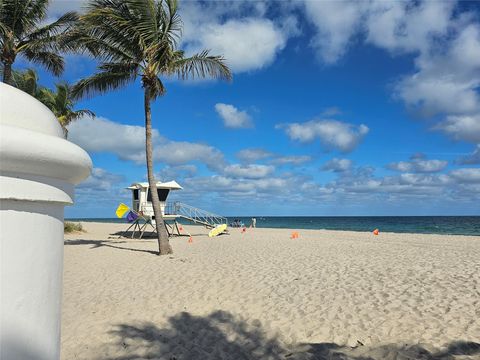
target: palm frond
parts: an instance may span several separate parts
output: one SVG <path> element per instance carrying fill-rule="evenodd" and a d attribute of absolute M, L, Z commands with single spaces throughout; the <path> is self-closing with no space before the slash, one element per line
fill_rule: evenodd
<path fill-rule="evenodd" d="M 119 72 L 103 71 L 105 72 L 100 72 L 79 81 L 72 87 L 72 98 L 75 99 L 92 96 L 97 93 L 101 94 L 113 90 L 117 89 L 135 80 L 136 74 L 131 72 Z"/>
<path fill-rule="evenodd" d="M 12 82 L 15 87 L 27 93 L 32 96 L 36 97 L 38 93 L 40 87 L 38 84 L 38 76 L 34 69 L 28 69 L 24 71 L 15 71 L 17 70 L 12 71 Z"/>
<path fill-rule="evenodd" d="M 28 41 L 37 40 L 39 39 L 50 38 L 61 34 L 68 30 L 68 28 L 74 25 L 76 21 L 80 18 L 76 12 L 67 12 L 57 20 L 34 31 L 28 35 Z"/>
<path fill-rule="evenodd" d="M 133 15 L 130 9 L 126 6 L 126 2 L 115 0 L 95 0 L 89 6 L 89 11 L 81 17 L 81 21 L 90 31 L 90 36 L 101 40 L 113 46 L 119 46 L 125 49 L 131 49 L 131 53 L 140 54 L 145 47 L 145 44 L 141 35 L 134 25 L 138 20 Z"/>
<path fill-rule="evenodd" d="M 132 26 L 134 26 L 142 39 L 145 49 L 159 40 L 159 32 L 155 2 L 155 0 L 123 0 L 132 15 L 129 20 Z"/>
<path fill-rule="evenodd" d="M 26 58 L 32 62 L 40 64 L 55 75 L 58 76 L 63 72 L 64 66 L 64 62 L 63 57 L 53 52 L 47 51 L 36 51 L 36 49 L 28 48 L 23 53 Z"/>
<path fill-rule="evenodd" d="M 158 1 L 157 12 L 159 21 L 161 21 L 163 33 L 162 40 L 168 39 L 172 47 L 176 48 L 180 39 L 182 35 L 183 23 L 181 18 L 178 12 L 178 0 L 166 0 L 166 5 L 165 7 L 163 1 Z"/>
<path fill-rule="evenodd" d="M 48 5 L 48 0 L 2 0 L 0 4 L 0 23 L 2 23 L 10 29 L 15 35 L 17 39 L 21 40 L 24 34 L 29 33 L 41 20 L 45 18 Z"/>
<path fill-rule="evenodd" d="M 208 77 L 230 81 L 232 79 L 232 75 L 222 56 L 210 56 L 208 49 L 201 52 L 190 57 L 177 60 L 172 64 L 171 72 L 176 73 L 179 78 L 183 80 L 187 79 L 204 78 Z"/>

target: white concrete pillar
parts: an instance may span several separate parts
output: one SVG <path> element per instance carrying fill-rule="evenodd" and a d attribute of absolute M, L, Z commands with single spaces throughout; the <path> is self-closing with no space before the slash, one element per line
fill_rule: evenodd
<path fill-rule="evenodd" d="M 92 164 L 87 152 L 63 138 L 63 132 L 52 112 L 37 100 L 16 88 L 0 83 L 0 278 L 0 360 L 55 360 L 60 358 L 60 327 L 63 265 L 63 226 L 64 206 L 73 204 L 74 186 L 90 174 Z"/>

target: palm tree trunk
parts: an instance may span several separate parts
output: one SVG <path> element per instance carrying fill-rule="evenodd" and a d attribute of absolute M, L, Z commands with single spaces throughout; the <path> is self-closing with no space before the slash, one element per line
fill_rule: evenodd
<path fill-rule="evenodd" d="M 12 64 L 9 62 L 3 62 L 3 82 L 10 85 L 12 84 Z"/>
<path fill-rule="evenodd" d="M 173 252 L 169 242 L 169 240 L 162 215 L 159 199 L 157 191 L 156 182 L 154 178 L 153 159 L 152 133 L 151 122 L 151 114 L 149 89 L 147 86 L 144 90 L 145 123 L 146 135 L 146 155 L 147 171 L 149 186 L 155 218 L 156 227 L 158 239 L 159 255 L 171 254 Z"/>

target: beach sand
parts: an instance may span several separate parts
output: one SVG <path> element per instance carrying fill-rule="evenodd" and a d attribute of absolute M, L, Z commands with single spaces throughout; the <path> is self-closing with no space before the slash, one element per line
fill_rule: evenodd
<path fill-rule="evenodd" d="M 480 237 L 381 233 L 378 237 L 370 233 L 316 230 L 298 230 L 299 239 L 290 239 L 291 229 L 248 229 L 244 235 L 236 228 L 229 235 L 209 239 L 205 228 L 194 226 L 184 227 L 194 235 L 190 244 L 187 237 L 171 238 L 174 255 L 156 256 L 157 240 L 113 239 L 111 235 L 126 228 L 123 224 L 83 223 L 86 232 L 66 235 L 62 332 L 62 359 L 388 359 L 480 359 Z"/>

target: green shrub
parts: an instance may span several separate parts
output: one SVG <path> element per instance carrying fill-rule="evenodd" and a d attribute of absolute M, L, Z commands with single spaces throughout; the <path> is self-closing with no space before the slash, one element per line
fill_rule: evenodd
<path fill-rule="evenodd" d="M 83 228 L 81 223 L 65 222 L 64 223 L 64 233 L 81 232 L 83 231 Z"/>

